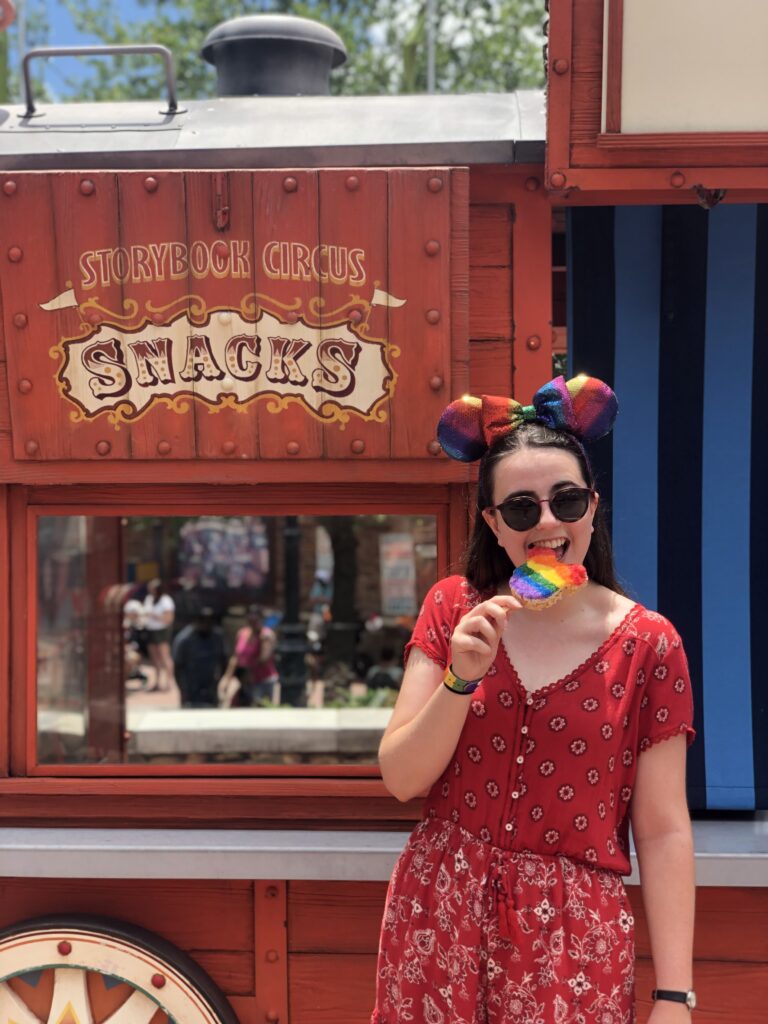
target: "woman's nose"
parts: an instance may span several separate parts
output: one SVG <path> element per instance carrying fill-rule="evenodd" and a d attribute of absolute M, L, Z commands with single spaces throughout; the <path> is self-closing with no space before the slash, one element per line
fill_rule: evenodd
<path fill-rule="evenodd" d="M 541 514 L 538 526 L 544 525 L 549 526 L 559 522 L 552 512 L 550 506 L 549 500 L 543 499 L 540 503 Z"/>

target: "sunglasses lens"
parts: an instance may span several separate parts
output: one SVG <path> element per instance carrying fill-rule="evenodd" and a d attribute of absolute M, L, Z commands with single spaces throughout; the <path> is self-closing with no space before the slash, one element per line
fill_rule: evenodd
<path fill-rule="evenodd" d="M 550 507 L 554 516 L 562 522 L 575 522 L 581 519 L 586 513 L 589 504 L 590 492 L 584 489 L 573 489 L 559 492 L 551 499 Z"/>
<path fill-rule="evenodd" d="M 507 526 L 517 531 L 524 531 L 532 528 L 539 521 L 541 512 L 539 504 L 531 499 L 525 498 L 518 498 L 502 504 L 499 508 L 502 517 Z"/>

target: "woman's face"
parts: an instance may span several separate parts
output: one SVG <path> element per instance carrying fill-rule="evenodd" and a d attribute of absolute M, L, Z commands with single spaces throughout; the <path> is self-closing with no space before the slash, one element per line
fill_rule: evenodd
<path fill-rule="evenodd" d="M 550 499 L 557 491 L 573 487 L 587 487 L 577 458 L 569 452 L 553 447 L 522 447 L 497 462 L 493 482 L 493 504 L 498 505 L 512 496 L 525 495 L 536 499 Z M 558 560 L 571 564 L 583 564 L 591 541 L 593 521 L 598 499 L 595 494 L 584 517 L 575 523 L 563 523 L 554 517 L 547 502 L 541 505 L 541 517 L 536 525 L 527 531 L 516 531 L 507 526 L 498 512 L 485 510 L 482 515 L 515 566 L 523 564 L 536 546 L 552 547 Z"/>

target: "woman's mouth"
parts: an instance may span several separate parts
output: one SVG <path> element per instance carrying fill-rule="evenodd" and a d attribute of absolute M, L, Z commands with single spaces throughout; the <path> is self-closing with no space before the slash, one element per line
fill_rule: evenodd
<path fill-rule="evenodd" d="M 569 547 L 570 543 L 567 538 L 560 537 L 549 540 L 540 540 L 532 542 L 528 546 L 528 552 L 529 558 L 537 550 L 545 550 L 553 552 L 558 562 L 562 561 Z"/>

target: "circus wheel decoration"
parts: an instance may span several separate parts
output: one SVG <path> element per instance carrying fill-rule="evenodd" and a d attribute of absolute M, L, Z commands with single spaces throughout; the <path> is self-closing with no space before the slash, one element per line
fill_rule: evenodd
<path fill-rule="evenodd" d="M 237 1019 L 223 994 L 204 971 L 179 949 L 150 933 L 120 922 L 94 918 L 51 917 L 25 922 L 0 932 L 0 1024 L 237 1024 Z"/>

